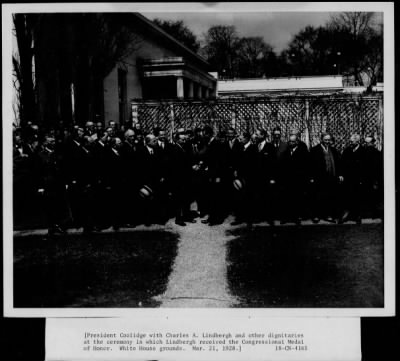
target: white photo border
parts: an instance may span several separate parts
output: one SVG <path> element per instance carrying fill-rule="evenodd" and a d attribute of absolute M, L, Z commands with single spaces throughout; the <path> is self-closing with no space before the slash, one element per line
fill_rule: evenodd
<path fill-rule="evenodd" d="M 181 317 L 222 319 L 230 317 L 243 318 L 328 316 L 335 317 L 391 316 L 395 313 L 395 184 L 394 79 L 394 2 L 327 2 L 274 3 L 107 3 L 11 4 L 2 5 L 2 21 L 3 61 L 2 65 L 3 79 L 3 206 L 3 247 L 4 315 L 10 317 L 119 317 L 126 316 L 152 319 Z M 12 123 L 6 120 L 12 119 L 12 14 L 21 12 L 28 13 L 81 12 L 198 12 L 256 12 L 325 12 L 348 11 L 370 11 L 383 13 L 384 37 L 384 206 L 384 307 L 380 308 L 286 308 L 200 309 L 194 308 L 186 309 L 156 308 L 152 309 L 136 308 L 14 308 L 13 303 L 13 256 L 12 175 Z"/>

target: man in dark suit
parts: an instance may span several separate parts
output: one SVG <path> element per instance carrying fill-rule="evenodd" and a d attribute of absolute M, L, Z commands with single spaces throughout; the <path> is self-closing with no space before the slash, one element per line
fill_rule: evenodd
<path fill-rule="evenodd" d="M 203 127 L 195 127 L 194 136 L 191 142 L 187 144 L 188 151 L 190 152 L 192 159 L 191 186 L 191 190 L 192 200 L 196 202 L 197 208 L 197 215 L 201 218 L 205 217 L 209 212 L 209 208 L 208 199 L 209 195 L 208 190 L 208 180 L 205 160 L 207 148 L 205 140 Z"/>
<path fill-rule="evenodd" d="M 234 202 L 233 200 L 236 192 L 233 186 L 235 166 L 236 157 L 241 148 L 241 145 L 238 140 L 236 134 L 235 130 L 233 128 L 229 128 L 226 133 L 225 139 L 221 145 L 221 149 L 222 157 L 224 165 L 224 190 L 225 196 L 224 203 L 226 207 L 225 211 L 227 215 L 232 212 L 234 207 Z"/>
<path fill-rule="evenodd" d="M 156 150 L 159 157 L 159 161 L 164 180 L 165 181 L 161 182 L 158 190 L 158 198 L 160 206 L 160 223 L 165 223 L 170 217 L 175 216 L 175 211 L 172 198 L 172 194 L 173 182 L 170 171 L 172 165 L 175 145 L 168 140 L 167 133 L 164 129 L 160 127 L 156 127 L 154 130 L 154 134 L 157 140 Z"/>
<path fill-rule="evenodd" d="M 110 149 L 110 141 L 109 134 L 105 129 L 102 132 L 98 133 L 97 138 L 93 145 L 92 155 L 93 153 L 92 161 L 94 165 L 94 169 L 96 180 L 93 190 L 95 195 L 94 216 L 96 227 L 100 229 L 108 228 L 111 224 L 110 222 L 109 211 L 111 207 L 110 192 L 106 185 L 107 177 L 107 169 L 108 153 Z"/>
<path fill-rule="evenodd" d="M 127 206 L 123 215 L 123 223 L 129 226 L 135 226 L 138 212 L 137 205 L 137 193 L 139 189 L 137 169 L 137 147 L 135 143 L 135 132 L 131 129 L 127 129 L 124 134 L 124 140 L 120 151 L 122 159 L 126 180 L 124 185 L 125 189 L 124 188 L 125 199 L 120 201 L 127 205 Z"/>
<path fill-rule="evenodd" d="M 251 142 L 251 136 L 249 132 L 244 132 L 239 136 L 240 148 L 236 156 L 235 164 L 234 177 L 238 179 L 243 183 L 243 187 L 237 191 L 235 213 L 235 220 L 230 224 L 235 225 L 245 222 L 249 225 L 253 223 L 255 215 L 255 198 L 258 196 L 256 188 L 258 170 L 257 167 L 257 146 Z"/>
<path fill-rule="evenodd" d="M 282 160 L 285 153 L 288 147 L 288 143 L 282 140 L 281 128 L 278 126 L 272 129 L 272 144 L 274 148 L 275 154 L 275 163 L 274 168 L 276 176 L 281 173 L 282 169 Z M 284 190 L 283 183 L 277 179 L 274 185 L 275 190 L 272 195 L 273 198 L 272 203 L 274 204 L 273 219 L 279 219 L 283 217 L 284 211 L 282 201 L 284 198 Z"/>
<path fill-rule="evenodd" d="M 222 144 L 218 137 L 214 136 L 214 130 L 209 126 L 204 127 L 204 162 L 207 173 L 208 182 L 206 186 L 207 192 L 207 202 L 209 215 L 208 219 L 202 222 L 211 225 L 217 225 L 223 223 L 225 216 L 225 191 L 224 182 L 226 175 L 226 163 L 223 151 L 221 146 Z"/>
<path fill-rule="evenodd" d="M 140 196 L 141 196 L 139 204 L 142 221 L 146 225 L 150 225 L 155 222 L 159 223 L 163 222 L 160 218 L 162 213 L 160 207 L 164 206 L 159 201 L 159 191 L 161 184 L 165 182 L 166 176 L 164 173 L 164 168 L 161 163 L 160 155 L 157 144 L 157 138 L 152 134 L 146 135 L 144 140 L 145 142 L 144 146 L 138 146 L 137 154 L 138 174 L 138 182 L 140 190 L 147 186 L 150 191 L 139 191 Z"/>
<path fill-rule="evenodd" d="M 365 214 L 373 218 L 383 218 L 383 161 L 382 152 L 377 149 L 375 143 L 375 139 L 373 135 L 367 135 L 364 139 L 364 157 L 362 169 L 363 169 L 362 177 L 363 199 L 363 209 Z"/>
<path fill-rule="evenodd" d="M 38 153 L 37 164 L 36 162 L 35 183 L 38 188 L 38 193 L 43 196 L 48 223 L 49 235 L 53 235 L 59 233 L 65 233 L 68 217 L 68 207 L 66 199 L 66 191 L 65 182 L 61 168 L 59 155 L 54 151 L 55 143 L 54 136 L 46 135 L 41 149 Z"/>
<path fill-rule="evenodd" d="M 186 225 L 185 221 L 192 221 L 190 213 L 190 205 L 191 201 L 190 196 L 190 180 L 192 168 L 192 159 L 190 154 L 185 145 L 188 137 L 183 133 L 179 133 L 175 135 L 175 142 L 171 156 L 170 169 L 169 175 L 175 206 L 175 224 L 182 226 Z"/>
<path fill-rule="evenodd" d="M 314 223 L 318 223 L 321 218 L 334 223 L 334 219 L 338 217 L 337 201 L 338 191 L 338 185 L 343 179 L 339 153 L 333 146 L 333 141 L 332 137 L 328 132 L 321 135 L 321 143 L 312 148 L 310 154 L 310 181 L 312 189 L 312 219 Z"/>
<path fill-rule="evenodd" d="M 273 195 L 276 190 L 275 172 L 276 152 L 273 145 L 267 141 L 268 134 L 266 130 L 258 128 L 254 134 L 257 148 L 257 155 L 256 166 L 258 173 L 255 179 L 255 188 L 258 195 L 255 199 L 256 203 L 255 205 L 256 219 L 261 220 L 267 220 L 272 225 L 274 224 L 273 213 L 275 206 Z"/>
<path fill-rule="evenodd" d="M 64 149 L 65 153 L 63 157 L 65 174 L 67 182 L 68 194 L 72 212 L 73 220 L 73 225 L 77 228 L 83 227 L 85 222 L 86 215 L 85 210 L 85 203 L 84 205 L 85 198 L 83 195 L 87 173 L 88 151 L 84 146 L 84 129 L 78 126 L 74 131 L 71 139 Z"/>
<path fill-rule="evenodd" d="M 284 155 L 288 147 L 288 143 L 282 140 L 281 137 L 281 128 L 279 127 L 275 127 L 272 131 L 272 144 L 275 150 L 276 159 L 277 159 L 278 164 L 279 166 L 283 156 Z"/>
<path fill-rule="evenodd" d="M 339 223 L 345 222 L 348 220 L 354 220 L 357 224 L 361 224 L 361 216 L 362 186 L 363 169 L 364 159 L 364 150 L 360 143 L 360 134 L 353 134 L 350 138 L 350 145 L 343 150 L 342 161 L 344 181 L 344 197 L 343 201 L 344 205 L 344 211 Z"/>
<path fill-rule="evenodd" d="M 109 220 L 114 230 L 119 230 L 123 223 L 124 219 L 124 215 L 130 208 L 130 204 L 126 203 L 125 191 L 127 188 L 127 176 L 126 178 L 127 171 L 124 159 L 121 152 L 123 144 L 120 138 L 115 137 L 111 139 L 110 147 L 106 151 L 105 158 L 103 163 L 105 168 L 103 173 L 104 177 L 104 184 L 107 195 L 107 202 L 109 206 L 108 213 Z"/>
<path fill-rule="evenodd" d="M 306 184 L 309 177 L 309 154 L 306 144 L 300 141 L 298 134 L 294 133 L 289 136 L 288 147 L 282 156 L 282 165 L 280 171 L 280 181 L 283 186 L 283 200 L 284 208 L 282 216 L 281 223 L 294 222 L 299 226 L 301 223 L 301 217 L 303 213 L 304 203 L 304 199 Z"/>

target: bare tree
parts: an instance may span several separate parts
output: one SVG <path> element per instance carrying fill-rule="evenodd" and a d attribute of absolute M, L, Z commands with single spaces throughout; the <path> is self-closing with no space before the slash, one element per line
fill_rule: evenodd
<path fill-rule="evenodd" d="M 264 65 L 271 54 L 273 54 L 273 47 L 266 43 L 262 37 L 245 37 L 240 39 L 238 46 L 239 64 L 239 68 L 240 76 L 251 77 L 259 77 L 264 75 Z"/>
<path fill-rule="evenodd" d="M 12 57 L 13 69 L 13 74 L 15 78 L 14 87 L 17 93 L 19 120 L 21 125 L 25 124 L 29 121 L 35 120 L 36 116 L 36 104 L 34 82 L 33 62 L 34 56 L 34 40 L 33 36 L 34 28 L 40 15 L 34 14 L 13 14 L 13 23 L 14 27 L 13 31 L 17 41 L 18 51 L 14 53 Z"/>
<path fill-rule="evenodd" d="M 354 39 L 364 36 L 368 36 L 371 32 L 375 23 L 375 13 L 371 12 L 344 12 L 331 16 L 330 25 L 335 28 L 348 30 Z"/>
<path fill-rule="evenodd" d="M 209 62 L 213 66 L 224 76 L 232 78 L 237 74 L 238 53 L 239 43 L 239 37 L 234 26 L 225 26 L 220 25 L 216 26 L 212 26 L 204 36 L 205 40 L 205 44 L 204 51 Z"/>
<path fill-rule="evenodd" d="M 200 47 L 200 44 L 195 35 L 186 25 L 182 20 L 175 21 L 169 20 L 154 19 L 153 22 L 163 30 L 170 35 L 190 49 L 195 52 L 199 52 L 198 51 Z"/>
<path fill-rule="evenodd" d="M 378 75 L 382 68 L 383 48 L 383 34 L 380 30 L 381 28 L 378 14 L 373 12 L 344 12 L 332 16 L 330 21 L 327 26 L 334 31 L 345 35 L 343 59 L 347 64 L 348 70 L 361 85 L 369 85 L 375 83 Z M 346 40 L 346 33 L 348 35 Z"/>

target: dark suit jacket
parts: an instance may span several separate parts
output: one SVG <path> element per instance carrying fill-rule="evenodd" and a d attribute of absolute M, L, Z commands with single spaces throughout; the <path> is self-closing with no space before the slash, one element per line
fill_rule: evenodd
<path fill-rule="evenodd" d="M 350 146 L 343 151 L 342 158 L 343 171 L 344 181 L 347 183 L 360 183 L 362 179 L 363 175 L 364 154 L 364 150 L 362 146 L 360 146 L 354 151 L 352 147 Z"/>
<path fill-rule="evenodd" d="M 257 162 L 258 158 L 258 154 L 257 147 L 253 144 L 251 144 L 245 149 L 242 144 L 237 154 L 235 165 L 235 169 L 237 172 L 239 177 L 244 179 L 248 185 L 254 183 L 258 174 Z"/>
<path fill-rule="evenodd" d="M 377 149 L 373 147 L 369 147 L 365 146 L 364 148 L 364 152 L 362 168 L 362 181 L 367 185 L 372 185 L 376 184 L 377 185 L 382 184 L 383 180 L 383 161 L 382 152 Z"/>
<path fill-rule="evenodd" d="M 280 162 L 288 147 L 288 144 L 285 142 L 281 140 L 278 145 L 278 146 L 273 142 L 271 143 L 275 150 L 275 153 L 277 162 Z"/>
<path fill-rule="evenodd" d="M 60 160 L 58 155 L 54 152 L 49 152 L 43 148 L 38 154 L 36 166 L 36 170 L 35 174 L 37 187 L 42 188 L 51 193 L 57 192 L 65 189 L 60 165 Z"/>
<path fill-rule="evenodd" d="M 177 144 L 172 146 L 171 153 L 171 160 L 170 164 L 169 173 L 170 184 L 173 190 L 182 190 L 182 188 L 186 188 L 189 184 L 192 171 L 192 166 L 193 160 L 190 152 L 186 149 Z"/>
<path fill-rule="evenodd" d="M 300 142 L 296 149 L 292 153 L 290 147 L 287 148 L 285 152 L 282 156 L 282 164 L 280 174 L 280 179 L 284 184 L 289 185 L 301 185 L 306 181 L 309 176 L 309 153 L 307 147 L 304 143 Z"/>
<path fill-rule="evenodd" d="M 163 168 L 161 160 L 160 154 L 157 148 L 153 149 L 153 154 L 152 156 L 146 146 L 142 146 L 137 149 L 138 181 L 140 186 L 147 185 L 154 189 L 154 188 L 159 186 L 161 178 L 163 178 Z"/>
<path fill-rule="evenodd" d="M 263 182 L 275 179 L 276 175 L 275 176 L 276 170 L 276 151 L 274 147 L 271 143 L 266 142 L 261 150 L 257 145 L 257 169 L 259 173 L 259 177 Z"/>
<path fill-rule="evenodd" d="M 123 186 L 125 186 L 127 178 L 126 175 L 126 169 L 123 157 L 120 150 L 119 150 L 117 155 L 112 149 L 113 148 L 108 148 L 105 155 L 105 158 L 103 162 L 102 167 L 104 167 L 104 181 L 106 186 L 108 186 L 117 191 L 122 191 Z"/>
<path fill-rule="evenodd" d="M 311 149 L 310 154 L 310 177 L 317 181 L 321 181 L 327 178 L 325 159 L 324 151 L 321 144 L 318 144 Z M 341 163 L 340 156 L 338 152 L 334 147 L 330 147 L 333 156 L 335 167 L 335 176 L 337 177 L 342 175 Z"/>

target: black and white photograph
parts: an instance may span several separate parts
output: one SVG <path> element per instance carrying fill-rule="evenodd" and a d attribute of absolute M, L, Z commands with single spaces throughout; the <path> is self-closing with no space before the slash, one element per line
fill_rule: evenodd
<path fill-rule="evenodd" d="M 5 245 L 6 308 L 10 314 L 43 315 L 47 312 L 76 310 L 91 315 L 101 308 L 108 315 L 145 309 L 237 309 L 261 312 L 289 311 L 360 316 L 394 313 L 394 119 L 393 54 L 387 52 L 391 37 L 385 22 L 385 9 L 376 4 L 350 10 L 298 7 L 275 11 L 256 6 L 238 11 L 228 6 L 213 11 L 211 4 L 202 11 L 131 5 L 119 7 L 90 5 L 79 11 L 66 5 L 57 11 L 51 7 L 15 8 L 3 37 L 9 42 L 3 87 L 9 93 L 3 102 L 4 185 Z"/>

